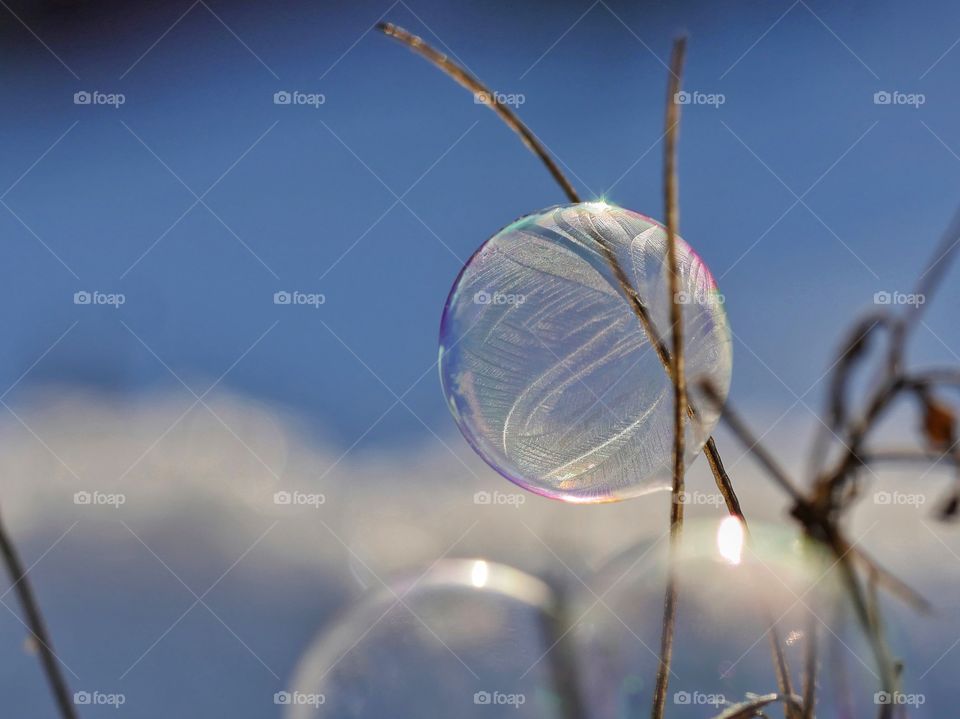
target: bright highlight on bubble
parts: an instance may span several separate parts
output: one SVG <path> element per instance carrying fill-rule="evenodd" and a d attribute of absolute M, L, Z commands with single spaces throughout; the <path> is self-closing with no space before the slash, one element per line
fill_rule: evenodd
<path fill-rule="evenodd" d="M 471 584 L 477 588 L 483 588 L 487 583 L 489 575 L 489 566 L 487 562 L 482 560 L 478 560 L 474 562 L 471 572 Z"/>
<path fill-rule="evenodd" d="M 737 517 L 729 516 L 721 521 L 717 531 L 717 549 L 723 560 L 732 565 L 737 565 L 741 564 L 744 545 L 744 530 L 741 522 Z"/>
<path fill-rule="evenodd" d="M 648 217 L 600 201 L 549 208 L 514 222 L 483 244 L 462 270 L 445 305 L 440 338 L 440 372 L 446 399 L 463 434 L 485 461 L 511 481 L 538 494 L 574 502 L 612 501 L 670 487 L 673 424 L 671 384 L 668 375 L 610 265 L 611 254 L 644 304 L 660 338 L 669 345 L 670 305 L 666 229 Z M 689 398 L 694 411 L 686 426 L 687 464 L 698 455 L 719 418 L 715 406 L 700 394 L 698 379 L 708 379 L 722 399 L 726 397 L 731 373 L 731 341 L 721 296 L 708 269 L 687 243 L 677 237 L 677 251 Z"/>

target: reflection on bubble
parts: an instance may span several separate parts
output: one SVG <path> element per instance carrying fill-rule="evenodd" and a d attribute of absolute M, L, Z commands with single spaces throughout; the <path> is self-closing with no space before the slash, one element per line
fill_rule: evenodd
<path fill-rule="evenodd" d="M 563 716 L 571 684 L 558 682 L 558 660 L 564 655 L 547 650 L 554 644 L 556 597 L 543 582 L 515 569 L 483 560 L 442 560 L 419 577 L 408 578 L 371 595 L 315 640 L 301 659 L 289 688 L 276 699 L 287 706 L 286 719 L 307 719 L 320 716 L 341 719 L 380 719 L 384 717 L 475 717 L 489 719 L 500 716 L 549 718 Z"/>
<path fill-rule="evenodd" d="M 736 565 L 741 563 L 744 545 L 744 531 L 743 526 L 738 518 L 730 516 L 722 520 L 717 530 L 717 547 L 721 557 L 730 564 Z"/>
<path fill-rule="evenodd" d="M 658 223 L 640 214 L 600 202 L 555 207 L 518 220 L 487 241 L 465 265 L 448 298 L 441 327 L 440 368 L 444 392 L 459 427 L 478 453 L 503 476 L 537 493 L 576 502 L 612 501 L 669 487 L 672 427 L 671 392 L 666 372 L 611 269 L 606 252 L 612 252 L 645 305 L 662 340 L 669 342 L 670 295 L 665 231 Z M 700 451 L 718 418 L 711 404 L 699 395 L 696 378 L 708 378 L 725 397 L 731 374 L 730 334 L 721 299 L 707 267 L 684 241 L 678 239 L 678 257 L 688 380 L 697 415 L 687 428 L 688 461 Z"/>
<path fill-rule="evenodd" d="M 794 692 L 800 694 L 802 671 L 811 628 L 815 626 L 821 651 L 817 719 L 847 719 L 876 716 L 875 696 L 878 687 L 872 655 L 842 590 L 831 559 L 787 529 L 752 524 L 750 538 L 745 538 L 738 521 L 724 520 L 688 522 L 675 566 L 680 590 L 672 669 L 666 714 L 673 719 L 692 719 L 719 715 L 724 708 L 745 700 L 749 694 L 765 694 L 779 691 L 771 656 L 770 629 L 774 626 L 792 675 Z M 649 714 L 657 667 L 669 542 L 665 537 L 626 549 L 586 581 L 603 601 L 598 603 L 592 591 L 582 598 L 582 609 L 571 612 L 584 618 L 574 632 L 583 693 L 593 719 L 618 719 Z M 767 708 L 766 717 L 784 717 L 782 704 Z"/>

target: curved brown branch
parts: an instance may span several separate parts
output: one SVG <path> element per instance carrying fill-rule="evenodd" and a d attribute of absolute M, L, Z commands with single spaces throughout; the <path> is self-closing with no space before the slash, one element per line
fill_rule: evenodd
<path fill-rule="evenodd" d="M 490 107 L 512 130 L 518 134 L 523 142 L 543 163 L 571 202 L 576 203 L 581 201 L 579 195 L 564 175 L 546 149 L 529 128 L 499 99 L 500 95 L 492 91 L 472 75 L 452 61 L 444 54 L 434 49 L 421 38 L 400 27 L 388 22 L 381 22 L 375 27 L 385 34 L 396 39 L 412 50 L 428 60 L 473 94 L 477 101 Z"/>
<path fill-rule="evenodd" d="M 728 402 L 725 403 L 713 385 L 709 380 L 701 380 L 699 386 L 704 394 L 717 410 L 722 412 L 722 418 L 744 446 L 748 452 L 754 456 L 769 475 L 790 497 L 796 503 L 806 503 L 805 499 L 786 471 L 782 469 L 771 453 L 764 448 L 759 439 L 747 426 Z"/>
<path fill-rule="evenodd" d="M 831 439 L 848 420 L 846 392 L 852 372 L 864 359 L 869 349 L 869 344 L 872 334 L 881 329 L 891 329 L 892 321 L 888 314 L 882 312 L 869 314 L 858 322 L 843 342 L 832 367 L 826 422 L 820 425 L 811 453 L 811 464 L 815 474 L 820 472 L 819 464 L 827 455 L 827 450 Z"/>

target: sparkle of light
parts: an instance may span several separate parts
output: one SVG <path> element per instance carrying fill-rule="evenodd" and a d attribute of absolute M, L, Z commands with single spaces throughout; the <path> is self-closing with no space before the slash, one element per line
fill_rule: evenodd
<path fill-rule="evenodd" d="M 791 630 L 785 640 L 788 646 L 792 646 L 804 638 L 804 633 L 799 630 Z"/>
<path fill-rule="evenodd" d="M 724 560 L 733 566 L 741 563 L 744 540 L 744 532 L 740 521 L 735 517 L 724 518 L 720 524 L 717 533 L 717 545 L 719 553 Z"/>
<path fill-rule="evenodd" d="M 483 588 L 487 583 L 489 576 L 489 564 L 485 561 L 479 560 L 474 562 L 471 573 L 471 582 L 475 588 Z"/>

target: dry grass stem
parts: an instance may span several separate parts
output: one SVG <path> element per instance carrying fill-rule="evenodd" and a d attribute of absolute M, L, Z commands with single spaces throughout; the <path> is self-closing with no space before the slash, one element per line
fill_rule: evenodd
<path fill-rule="evenodd" d="M 580 202 L 580 197 L 553 159 L 533 133 L 500 99 L 500 95 L 492 91 L 477 79 L 446 56 L 429 45 L 421 38 L 392 23 L 382 22 L 376 26 L 378 30 L 402 43 L 428 60 L 473 94 L 476 99 L 491 108 L 512 130 L 518 134 L 526 146 L 540 159 L 563 190 L 570 201 L 575 203 Z"/>
<path fill-rule="evenodd" d="M 14 589 L 25 614 L 27 626 L 37 645 L 39 657 L 53 697 L 63 719 L 76 719 L 77 715 L 70 691 L 57 658 L 52 648 L 52 643 L 37 601 L 26 573 L 26 569 L 1 519 L 0 520 L 0 552 L 6 565 Z"/>
<path fill-rule="evenodd" d="M 671 372 L 674 390 L 674 421 L 673 476 L 670 519 L 670 562 L 664 600 L 660 650 L 651 715 L 652 719 L 662 719 L 668 690 L 679 589 L 675 563 L 683 528 L 683 512 L 685 433 L 684 421 L 690 408 L 687 401 L 684 360 L 682 305 L 679 298 L 680 278 L 676 245 L 679 217 L 678 184 L 676 162 L 680 106 L 674 99 L 679 91 L 685 55 L 686 40 L 682 37 L 674 41 L 671 59 L 671 74 L 668 84 L 665 124 L 664 181 L 665 214 L 672 345 L 672 361 Z"/>

